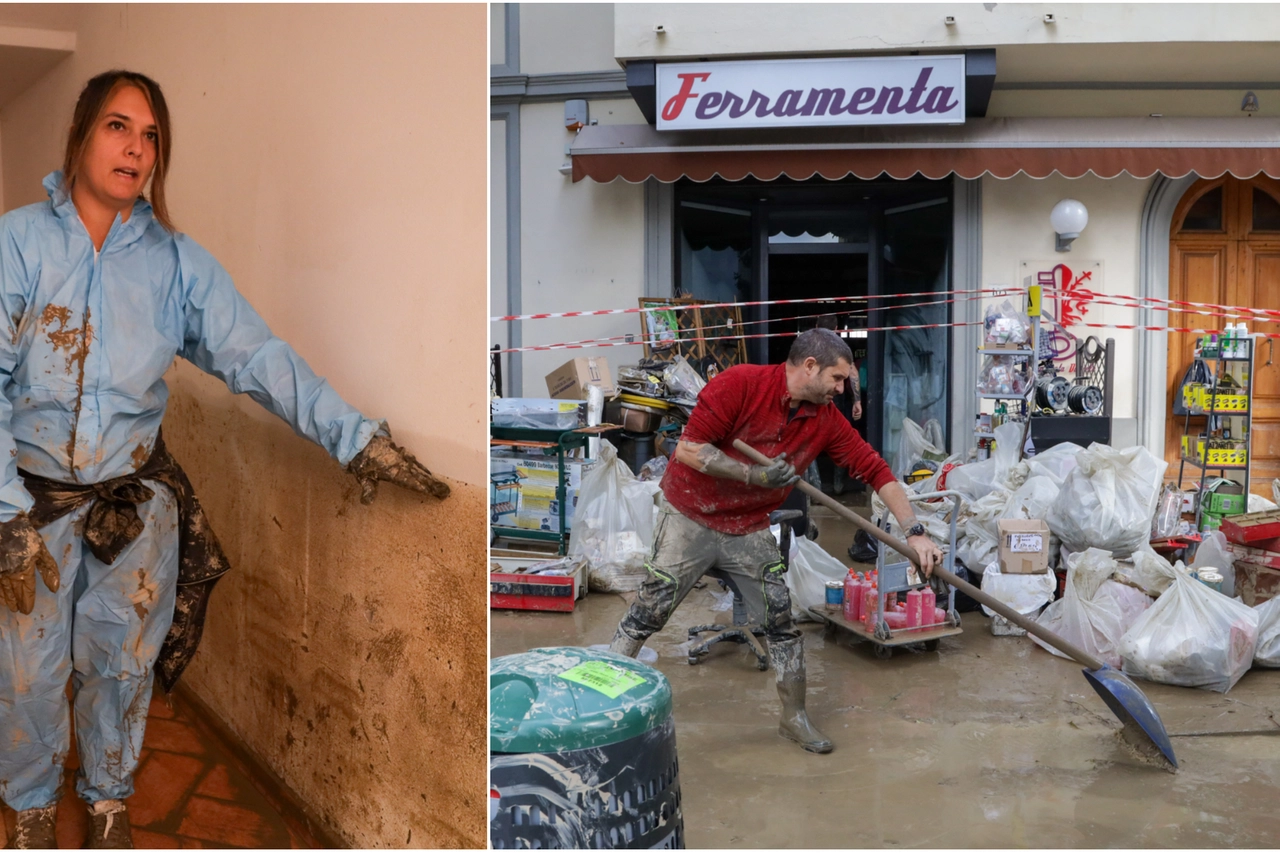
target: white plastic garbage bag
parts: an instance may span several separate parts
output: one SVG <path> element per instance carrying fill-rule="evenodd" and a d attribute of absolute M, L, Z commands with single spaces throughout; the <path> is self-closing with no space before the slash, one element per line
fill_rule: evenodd
<path fill-rule="evenodd" d="M 1025 481 L 1029 472 L 1028 463 L 1018 463 L 1018 444 L 1021 437 L 1022 425 L 1017 423 L 1008 423 L 996 428 L 994 432 L 997 443 L 996 449 L 989 459 L 960 466 L 950 473 L 947 480 L 947 487 L 961 493 L 967 500 L 977 501 L 997 488 L 1016 489 Z"/>
<path fill-rule="evenodd" d="M 1060 491 L 1059 485 L 1049 476 L 1038 475 L 1030 477 L 1012 493 L 1006 505 L 1005 512 L 1001 517 L 1010 518 L 1045 519 L 1049 510 L 1056 500 Z"/>
<path fill-rule="evenodd" d="M 963 524 L 963 537 L 957 544 L 957 555 L 967 568 L 977 574 L 982 574 L 986 566 L 996 559 L 998 548 L 998 537 L 997 522 L 1004 510 L 1011 495 L 1007 490 L 998 489 L 966 506 L 965 511 L 967 517 Z"/>
<path fill-rule="evenodd" d="M 998 562 L 993 562 L 986 566 L 981 583 L 982 590 L 1024 616 L 1036 613 L 1047 603 L 1053 599 L 1056 583 L 1056 575 L 1052 572 L 1037 574 L 1001 574 Z M 984 604 L 981 609 L 989 616 L 998 615 Z"/>
<path fill-rule="evenodd" d="M 1114 603 L 1121 616 L 1121 631 L 1119 636 L 1123 637 L 1155 600 L 1142 591 L 1108 578 L 1099 588 L 1094 597 L 1094 601 L 1108 600 Z"/>
<path fill-rule="evenodd" d="M 1225 536 L 1219 529 L 1204 534 L 1190 567 L 1194 571 L 1204 568 L 1216 569 L 1226 579 L 1221 590 L 1228 595 L 1234 595 L 1234 560 Z"/>
<path fill-rule="evenodd" d="M 1062 598 L 1051 603 L 1036 619 L 1038 623 L 1108 664 L 1118 668 L 1121 664 L 1117 646 L 1123 634 L 1123 617 L 1117 602 L 1111 597 L 1098 595 L 1100 588 L 1108 581 L 1117 565 L 1108 552 L 1093 548 L 1072 555 L 1068 563 L 1065 590 Z M 1033 635 L 1032 641 L 1058 656 L 1070 657 Z"/>
<path fill-rule="evenodd" d="M 1147 544 L 1158 497 L 1167 463 L 1140 446 L 1119 450 L 1095 443 L 1075 456 L 1077 467 L 1068 474 L 1047 520 L 1052 531 L 1073 551 L 1096 547 L 1124 557 Z"/>
<path fill-rule="evenodd" d="M 1253 513 L 1273 510 L 1278 508 L 1277 503 L 1262 496 L 1250 493 L 1247 498 L 1247 504 L 1246 513 Z"/>
<path fill-rule="evenodd" d="M 654 497 L 660 489 L 658 483 L 639 481 L 624 462 L 618 460 L 614 446 L 605 439 L 602 443 L 598 462 L 584 473 L 574 516 L 568 552 L 571 556 L 582 556 L 587 560 L 589 590 L 605 592 L 623 592 L 638 589 L 646 577 L 644 563 L 652 546 L 653 536 Z"/>
<path fill-rule="evenodd" d="M 1041 476 L 1050 477 L 1060 489 L 1068 474 L 1076 467 L 1076 455 L 1085 449 L 1078 445 L 1068 442 L 1064 442 L 1037 454 L 1027 460 L 1030 477 Z"/>
<path fill-rule="evenodd" d="M 946 458 L 945 443 L 940 422 L 936 419 L 931 419 L 922 427 L 910 418 L 905 418 L 903 422 L 898 454 L 895 458 L 892 472 L 899 480 L 912 470 L 913 465 L 923 459 L 939 463 Z"/>
<path fill-rule="evenodd" d="M 1019 487 L 1029 474 L 1026 463 L 1019 463 L 1020 449 L 1023 430 L 1023 423 L 1009 422 L 993 429 L 996 445 L 991 458 L 996 462 L 996 483 L 1011 490 Z"/>
<path fill-rule="evenodd" d="M 960 492 L 967 501 L 976 501 L 990 493 L 995 486 L 996 463 L 992 458 L 962 465 L 950 473 L 947 482 L 948 488 Z"/>
<path fill-rule="evenodd" d="M 1149 549 L 1134 552 L 1131 558 L 1131 562 L 1119 563 L 1114 573 L 1116 578 L 1122 582 L 1134 587 L 1152 597 L 1158 597 L 1171 585 L 1177 573 L 1174 567 L 1165 559 Z"/>
<path fill-rule="evenodd" d="M 1259 612 L 1200 583 L 1178 567 L 1172 584 L 1122 638 L 1119 647 L 1124 673 L 1152 681 L 1190 687 L 1200 687 L 1226 693 L 1252 665 L 1258 636 Z"/>
<path fill-rule="evenodd" d="M 1254 664 L 1263 667 L 1280 668 L 1280 597 L 1275 597 L 1254 607 L 1259 617 L 1258 636 L 1254 657 Z"/>
<path fill-rule="evenodd" d="M 950 530 L 950 516 L 955 507 L 954 500 L 949 497 L 935 501 L 912 502 L 912 506 L 918 521 L 924 525 L 926 532 L 944 552 L 949 548 Z M 886 517 L 890 520 L 889 533 L 900 538 L 905 538 L 897 519 L 889 511 L 877 492 L 871 494 L 872 516 L 873 523 L 880 524 Z M 919 488 L 923 483 L 907 485 L 906 490 L 920 494 L 937 490 L 932 488 Z"/>
<path fill-rule="evenodd" d="M 807 611 L 808 607 L 825 605 L 825 583 L 835 581 L 843 582 L 849 569 L 815 542 L 804 537 L 793 537 L 791 545 L 789 567 L 784 579 L 791 595 L 792 617 L 794 621 L 812 621 L 813 617 Z"/>

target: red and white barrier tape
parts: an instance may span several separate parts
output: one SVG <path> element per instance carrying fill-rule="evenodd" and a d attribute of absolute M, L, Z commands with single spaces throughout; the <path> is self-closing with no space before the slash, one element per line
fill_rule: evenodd
<path fill-rule="evenodd" d="M 627 335 L 630 340 L 600 339 L 575 342 L 491 350 L 497 353 L 510 353 L 603 347 L 630 346 L 644 344 L 639 335 Z M 786 332 L 688 337 L 679 337 L 678 343 L 685 344 L 703 341 L 722 342 L 780 337 L 795 337 L 795 331 Z M 980 320 L 972 322 L 924 324 L 875 327 L 857 330 L 871 332 L 942 328 L 984 325 Z"/>
<path fill-rule="evenodd" d="M 592 311 L 515 315 L 490 318 L 493 322 L 504 321 L 627 314 L 690 309 L 825 303 L 868 303 L 873 300 L 925 297 L 928 301 L 888 306 L 879 310 L 902 310 L 1025 293 L 1025 289 L 1003 287 L 974 290 L 959 290 L 849 297 L 831 297 L 695 304 L 678 304 Z M 1046 297 L 1068 300 L 1082 304 L 1153 310 L 1236 319 L 1252 319 L 1263 322 L 1280 322 L 1280 310 L 1104 293 L 1083 289 L 1065 290 L 1045 286 L 1043 292 Z M 626 334 L 607 337 L 544 345 L 534 345 L 493 350 L 502 353 L 511 353 L 641 345 L 646 342 L 647 334 Z M 1223 330 L 1136 324 L 1086 322 L 1078 320 L 1065 325 L 1046 317 L 1047 322 L 1064 329 L 1075 328 L 1129 330 L 1206 335 L 1221 334 Z M 703 327 L 703 331 L 728 330 L 763 324 L 812 319 L 825 316 L 864 316 L 877 309 L 868 306 L 793 317 L 780 317 Z M 794 336 L 794 331 L 692 336 L 674 330 L 676 337 L 669 345 L 706 341 L 719 342 Z M 855 330 L 864 332 L 899 331 L 984 325 L 980 322 L 943 323 L 871 327 Z M 1280 333 L 1251 332 L 1251 337 L 1259 339 L 1280 339 Z M 942 295 L 956 298 L 938 299 Z"/>
<path fill-rule="evenodd" d="M 875 300 L 920 297 L 950 296 L 966 294 L 981 294 L 998 295 L 1019 292 L 1016 288 L 991 288 L 976 290 L 958 290 L 900 294 L 881 294 L 861 296 L 829 297 L 710 303 L 674 303 L 642 307 L 539 313 L 491 317 L 489 322 L 498 322 L 615 315 L 687 310 L 697 308 L 704 310 L 717 308 L 820 303 L 862 302 Z"/>

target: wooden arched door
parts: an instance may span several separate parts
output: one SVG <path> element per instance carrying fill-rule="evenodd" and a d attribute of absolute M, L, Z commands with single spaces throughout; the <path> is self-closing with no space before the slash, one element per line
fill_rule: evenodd
<path fill-rule="evenodd" d="M 1198 181 L 1187 192 L 1176 209 L 1171 228 L 1169 299 L 1258 308 L 1280 308 L 1280 182 L 1263 176 L 1247 180 L 1225 177 Z M 1270 497 L 1272 479 L 1280 475 L 1280 364 L 1271 355 L 1276 342 L 1261 342 L 1257 347 L 1254 372 L 1254 401 L 1251 480 L 1253 492 Z M 1192 358 L 1196 335 L 1185 333 L 1169 333 L 1166 457 L 1171 462 L 1170 477 L 1176 476 L 1184 418 L 1172 416 L 1173 397 Z M 1183 312 L 1170 312 L 1168 326 L 1220 330 L 1226 323 L 1240 321 Z M 1245 319 L 1250 332 L 1280 333 L 1280 324 Z"/>

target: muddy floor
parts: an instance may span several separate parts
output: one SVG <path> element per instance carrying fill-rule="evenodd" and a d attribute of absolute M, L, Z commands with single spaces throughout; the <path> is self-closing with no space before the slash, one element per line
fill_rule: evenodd
<path fill-rule="evenodd" d="M 718 646 L 702 664 L 690 667 L 685 656 L 688 626 L 732 618 L 713 610 L 715 585 L 695 590 L 648 646 L 659 654 L 656 664 L 672 684 L 688 847 L 1278 847 L 1280 839 L 1280 670 L 1252 670 L 1227 694 L 1141 683 L 1172 735 L 1181 768 L 1176 774 L 1152 767 L 1131 756 L 1118 737 L 1119 724 L 1086 682 L 1078 665 L 1050 655 L 1026 638 L 994 637 L 982 613 L 964 613 L 964 634 L 943 640 L 938 652 L 900 652 L 887 662 L 875 658 L 870 647 L 805 623 L 810 715 L 837 747 L 831 755 L 810 755 L 777 735 L 778 702 L 772 672 L 759 672 L 746 646 Z M 589 594 L 571 614 L 492 611 L 491 654 L 499 656 L 541 646 L 607 643 L 627 605 L 621 595 Z M 821 509 L 815 511 L 823 546 L 843 559 L 853 530 Z"/>

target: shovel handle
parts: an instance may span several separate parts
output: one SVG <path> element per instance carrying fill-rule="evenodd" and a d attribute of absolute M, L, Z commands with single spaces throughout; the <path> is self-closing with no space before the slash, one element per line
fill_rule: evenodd
<path fill-rule="evenodd" d="M 934 567 L 933 574 L 955 587 L 1008 620 L 1061 651 L 1093 671 L 1104 667 L 1103 662 L 1034 621 L 1029 619 L 975 586 L 963 580 L 939 565 Z M 847 519 L 881 542 L 899 552 L 920 569 L 919 556 L 905 543 L 889 534 L 802 479 L 794 485 L 812 499 Z M 735 448 L 757 464 L 768 465 L 773 460 L 736 438 L 733 442 Z"/>

